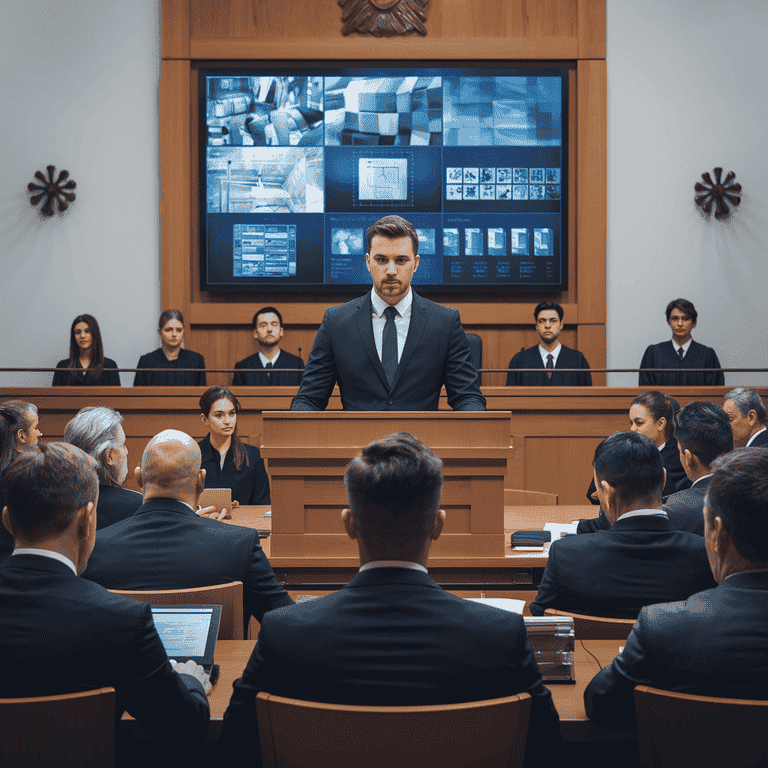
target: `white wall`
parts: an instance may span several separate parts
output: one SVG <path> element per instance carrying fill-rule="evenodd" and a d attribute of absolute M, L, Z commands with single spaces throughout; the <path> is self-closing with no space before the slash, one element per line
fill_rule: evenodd
<path fill-rule="evenodd" d="M 3 330 L 0 336 L 0 366 L 51 366 L 68 355 L 70 323 L 77 314 L 90 313 L 99 320 L 107 356 L 124 366 L 135 366 L 140 354 L 157 346 L 156 324 L 159 313 L 159 199 L 158 156 L 159 0 L 0 0 L 0 252 Z M 49 164 L 68 170 L 77 184 L 75 201 L 65 216 L 45 220 L 29 205 L 26 185 Z M 51 373 L 0 374 L 0 385 L 45 385 L 51 382 Z M 122 374 L 123 385 L 132 383 L 132 374 Z"/>
<path fill-rule="evenodd" d="M 100 319 L 107 355 L 126 367 L 156 345 L 155 321 L 159 313 L 159 221 L 157 88 L 159 65 L 159 0 L 0 0 L 0 169 L 0 263 L 2 267 L 3 332 L 0 336 L 0 367 L 53 365 L 67 354 L 69 326 L 74 315 L 87 311 Z M 608 0 L 608 365 L 614 367 L 636 367 L 646 346 L 670 337 L 663 313 L 668 300 L 681 296 L 693 301 L 701 314 L 695 338 L 716 348 L 724 367 L 768 366 L 768 339 L 765 334 L 768 225 L 765 117 L 768 113 L 768 68 L 764 51 L 768 28 L 768 4 L 763 0 Z M 76 203 L 64 217 L 42 222 L 27 203 L 26 184 L 49 163 L 69 170 L 78 184 Z M 704 219 L 693 204 L 693 184 L 716 165 L 735 171 L 744 188 L 743 201 L 728 224 Z M 49 382 L 49 374 L 0 374 L 0 385 L 40 385 Z M 766 383 L 768 377 L 726 374 L 726 383 Z M 635 384 L 635 376 L 613 374 L 610 384 Z"/>

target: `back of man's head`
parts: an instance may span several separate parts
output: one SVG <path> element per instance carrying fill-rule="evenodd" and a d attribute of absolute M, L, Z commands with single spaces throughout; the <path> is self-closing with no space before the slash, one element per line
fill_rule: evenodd
<path fill-rule="evenodd" d="M 595 451 L 593 465 L 598 484 L 604 481 L 613 487 L 624 505 L 637 507 L 642 504 L 650 509 L 659 505 L 665 477 L 663 464 L 659 450 L 649 438 L 631 431 L 623 431 L 615 433 L 601 442 Z"/>
<path fill-rule="evenodd" d="M 88 406 L 80 410 L 67 425 L 64 432 L 64 440 L 80 448 L 96 460 L 100 485 L 119 485 L 121 481 L 117 475 L 118 468 L 116 464 L 109 465 L 106 460 L 110 450 L 116 450 L 118 443 L 118 428 L 123 419 L 120 413 L 108 406 Z"/>
<path fill-rule="evenodd" d="M 201 455 L 199 447 L 192 437 L 181 431 L 168 429 L 153 437 L 143 453 L 141 469 L 141 481 L 145 496 L 173 498 L 194 493 L 201 466 Z"/>
<path fill-rule="evenodd" d="M 8 515 L 16 537 L 21 537 L 28 542 L 48 539 L 60 534 L 71 525 L 78 511 L 97 499 L 99 483 L 94 459 L 78 448 L 68 443 L 41 443 L 22 453 L 9 465 L 4 478 Z"/>
<path fill-rule="evenodd" d="M 359 537 L 364 541 L 375 543 L 378 551 L 402 552 L 405 556 L 396 559 L 409 559 L 409 553 L 422 546 L 429 537 L 435 523 L 442 491 L 442 461 L 426 446 L 409 433 L 401 432 L 373 441 L 364 448 L 361 454 L 350 462 L 345 474 L 345 483 L 350 509 Z"/>
<path fill-rule="evenodd" d="M 733 450 L 733 435 L 727 413 L 719 406 L 708 401 L 693 401 L 679 410 L 675 417 L 675 436 L 682 452 L 687 450 L 697 458 L 702 465 L 708 468 L 718 456 Z"/>
<path fill-rule="evenodd" d="M 768 568 L 768 448 L 739 448 L 715 460 L 712 466 L 714 472 L 707 491 L 705 510 L 710 528 L 714 527 L 715 518 L 720 517 L 724 527 L 728 532 L 736 550 L 741 557 L 754 563 L 764 563 Z"/>

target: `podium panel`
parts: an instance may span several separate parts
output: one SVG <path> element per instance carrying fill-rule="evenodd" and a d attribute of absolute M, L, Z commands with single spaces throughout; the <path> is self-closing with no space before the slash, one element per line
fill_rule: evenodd
<path fill-rule="evenodd" d="M 409 432 L 431 448 L 443 462 L 443 491 L 441 506 L 446 512 L 446 523 L 443 534 L 432 546 L 430 560 L 504 557 L 504 480 L 512 454 L 509 442 L 509 412 L 272 412 L 264 411 L 262 456 L 268 459 L 271 478 L 272 519 L 271 558 L 349 558 L 352 563 L 358 561 L 357 545 L 346 534 L 341 522 L 341 511 L 348 505 L 343 478 L 348 463 L 371 441 L 398 432 Z"/>

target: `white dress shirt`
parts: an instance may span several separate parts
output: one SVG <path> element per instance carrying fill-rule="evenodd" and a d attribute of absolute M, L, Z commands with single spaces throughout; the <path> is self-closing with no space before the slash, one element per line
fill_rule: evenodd
<path fill-rule="evenodd" d="M 749 447 L 758 435 L 763 432 L 766 431 L 766 427 L 763 427 L 763 428 L 759 430 L 750 437 L 745 447 Z"/>
<path fill-rule="evenodd" d="M 279 358 L 281 350 L 278 349 L 277 353 L 272 360 L 268 358 L 259 350 L 259 357 L 262 364 L 265 368 L 268 363 L 271 363 L 273 368 L 275 367 L 275 364 Z"/>
<path fill-rule="evenodd" d="M 672 341 L 675 352 L 679 357 L 679 350 L 682 349 L 684 358 L 687 354 L 692 342 L 692 338 L 682 345 L 682 346 L 677 343 L 674 339 Z"/>
<path fill-rule="evenodd" d="M 425 573 L 428 573 L 427 569 L 423 565 L 409 561 L 385 560 L 383 561 L 372 561 L 365 564 L 359 568 L 359 572 L 363 572 L 367 570 L 378 568 L 402 568 L 421 571 Z"/>
<path fill-rule="evenodd" d="M 46 557 L 57 560 L 70 567 L 74 574 L 78 576 L 75 564 L 67 557 L 57 552 L 45 549 L 33 548 L 15 548 L 12 555 L 34 555 Z"/>
<path fill-rule="evenodd" d="M 394 320 L 397 334 L 398 364 L 400 361 L 407 337 L 410 323 L 413 297 L 413 289 L 409 288 L 408 293 L 398 304 L 394 305 L 399 314 Z M 389 305 L 375 293 L 373 288 L 371 292 L 372 308 L 372 319 L 374 339 L 379 359 L 382 359 L 383 333 L 387 318 L 384 312 Z"/>
<path fill-rule="evenodd" d="M 563 344 L 558 343 L 557 347 L 549 353 L 541 344 L 537 345 L 539 350 L 545 369 L 547 365 L 547 357 L 550 353 L 553 357 L 553 367 L 556 366 L 557 360 Z"/>

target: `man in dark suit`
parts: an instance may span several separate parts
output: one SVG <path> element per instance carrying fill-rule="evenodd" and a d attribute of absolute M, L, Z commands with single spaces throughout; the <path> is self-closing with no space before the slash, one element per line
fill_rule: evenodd
<path fill-rule="evenodd" d="M 711 466 L 717 457 L 733 449 L 733 436 L 727 413 L 719 406 L 708 401 L 694 401 L 683 407 L 675 416 L 675 434 L 683 467 L 692 483 L 691 487 L 667 496 L 663 501 L 663 505 L 668 514 L 670 522 L 675 529 L 690 532 L 702 536 L 704 532 L 703 510 L 705 497 L 712 473 Z"/>
<path fill-rule="evenodd" d="M 96 461 L 99 480 L 99 491 L 97 511 L 97 528 L 104 528 L 133 515 L 142 504 L 142 495 L 135 491 L 121 487 L 128 474 L 128 451 L 120 413 L 108 406 L 89 406 L 80 410 L 64 429 L 64 440 L 86 452 Z"/>
<path fill-rule="evenodd" d="M 672 340 L 648 346 L 640 363 L 639 382 L 640 386 L 677 386 L 686 385 L 699 386 L 724 385 L 724 373 L 720 370 L 703 371 L 690 369 L 720 369 L 720 363 L 714 349 L 700 344 L 692 339 L 691 332 L 697 322 L 697 312 L 692 302 L 681 298 L 669 303 L 666 309 L 666 317 L 672 331 Z M 646 370 L 648 369 L 676 369 L 665 371 Z"/>
<path fill-rule="evenodd" d="M 398 216 L 386 216 L 368 229 L 367 268 L 374 280 L 371 294 L 326 311 L 313 345 L 301 386 L 291 405 L 291 410 L 325 410 L 335 383 L 339 384 L 343 409 L 356 411 L 375 410 L 411 411 L 437 410 L 441 388 L 445 385 L 449 407 L 464 411 L 485 411 L 485 399 L 479 388 L 479 376 L 471 357 L 470 348 L 457 311 L 424 299 L 411 290 L 411 279 L 419 264 L 417 233 L 412 224 Z"/>
<path fill-rule="evenodd" d="M 536 328 L 541 341 L 537 346 L 522 350 L 511 359 L 508 366 L 507 386 L 591 386 L 592 380 L 588 362 L 582 353 L 561 344 L 559 340 L 564 312 L 561 305 L 553 301 L 543 301 L 536 306 L 534 313 Z M 542 369 L 535 371 L 516 370 L 517 369 Z M 564 371 L 560 369 L 582 369 L 577 371 Z"/>
<path fill-rule="evenodd" d="M 201 470 L 201 454 L 197 443 L 186 433 L 168 429 L 153 438 L 145 450 L 137 479 L 144 492 L 144 503 L 133 516 L 98 532 L 95 548 L 83 577 L 113 589 L 141 590 L 180 589 L 242 581 L 244 585 L 244 607 L 246 619 L 252 615 L 260 622 L 265 611 L 294 603 L 277 580 L 260 545 L 257 531 L 198 516 L 194 510 L 204 486 L 205 470 Z"/>
<path fill-rule="evenodd" d="M 253 336 L 259 346 L 258 352 L 236 363 L 233 381 L 233 385 L 264 386 L 296 386 L 300 385 L 304 361 L 299 357 L 280 349 L 279 344 L 283 336 L 283 323 L 281 313 L 273 307 L 264 307 L 256 312 L 252 320 Z"/>
<path fill-rule="evenodd" d="M 737 387 L 725 395 L 723 408 L 729 418 L 733 434 L 734 447 L 768 447 L 768 430 L 766 426 L 766 411 L 761 398 L 755 390 L 749 387 Z"/>
<path fill-rule="evenodd" d="M 664 485 L 665 473 L 659 451 L 649 438 L 634 432 L 619 432 L 604 440 L 596 449 L 593 463 L 595 479 L 602 508 L 611 527 L 588 535 L 570 537 L 553 542 L 537 596 L 530 608 L 532 615 L 540 615 L 548 608 L 613 618 L 635 618 L 642 607 L 652 603 L 681 599 L 713 585 L 702 537 L 674 530 L 661 506 L 661 491 Z"/>
<path fill-rule="evenodd" d="M 682 601 L 646 607 L 642 610 L 622 652 L 591 681 L 585 693 L 586 712 L 591 719 L 608 727 L 635 728 L 634 689 L 636 685 L 646 685 L 685 693 L 728 698 L 768 699 L 768 499 L 768 449 L 738 449 L 716 460 L 704 511 L 706 547 L 717 587 L 693 595 Z"/>
<path fill-rule="evenodd" d="M 260 691 L 307 700 L 360 705 L 427 705 L 480 700 L 528 692 L 532 697 L 529 733 L 530 750 L 526 757 L 552 756 L 551 745 L 559 739 L 559 725 L 549 692 L 543 685 L 522 616 L 461 599 L 442 590 L 429 576 L 426 567 L 430 545 L 441 533 L 446 513 L 438 509 L 442 485 L 441 460 L 409 433 L 398 433 L 370 443 L 346 470 L 345 481 L 350 508 L 343 511 L 342 520 L 348 535 L 358 543 L 361 565 L 359 574 L 335 594 L 285 610 L 274 611 L 264 617 L 257 645 L 241 678 L 234 683 L 234 692 L 223 722 L 222 741 L 238 754 L 259 752 L 254 724 L 256 694 Z"/>
<path fill-rule="evenodd" d="M 162 742 L 183 756 L 185 746 L 204 739 L 210 714 L 205 692 L 211 688 L 203 668 L 190 661 L 173 669 L 155 628 L 149 606 L 111 594 L 102 587 L 79 577 L 93 548 L 96 531 L 96 501 L 99 488 L 95 461 L 76 447 L 63 443 L 41 444 L 19 455 L 6 472 L 7 504 L 2 513 L 3 523 L 15 538 L 15 552 L 0 565 L 0 610 L 2 617 L 0 652 L 5 667 L 0 680 L 0 697 L 16 698 L 71 693 L 111 686 L 117 691 L 117 718 L 127 709 L 153 739 Z"/>

